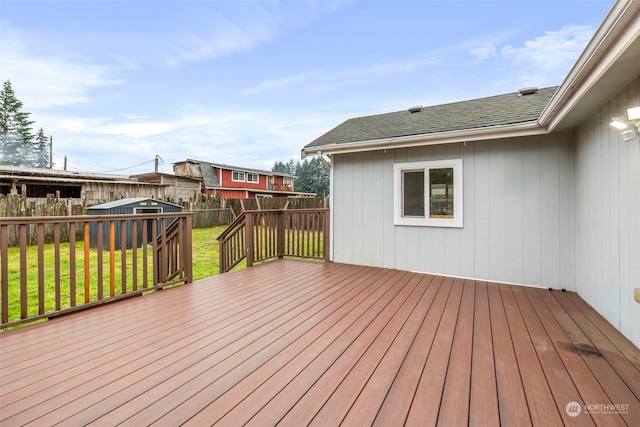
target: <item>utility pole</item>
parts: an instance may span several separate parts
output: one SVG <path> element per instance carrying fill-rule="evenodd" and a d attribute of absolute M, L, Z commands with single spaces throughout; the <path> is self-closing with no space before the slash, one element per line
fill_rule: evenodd
<path fill-rule="evenodd" d="M 164 164 L 164 162 L 162 158 L 158 155 L 156 155 L 155 160 L 155 174 L 157 174 L 159 169 L 159 162 L 161 161 L 163 162 L 160 164 Z"/>
<path fill-rule="evenodd" d="M 64 171 L 68 170 L 67 169 L 67 157 L 65 154 L 64 159 Z"/>

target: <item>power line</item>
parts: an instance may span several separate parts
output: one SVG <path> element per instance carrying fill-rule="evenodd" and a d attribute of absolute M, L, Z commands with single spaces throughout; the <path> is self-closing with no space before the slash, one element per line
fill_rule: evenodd
<path fill-rule="evenodd" d="M 96 173 L 94 172 L 103 173 L 108 173 L 121 171 L 135 168 L 146 164 L 155 162 L 155 158 L 151 160 L 135 165 L 122 168 L 113 170 L 99 171 L 93 170 L 95 171 L 80 170 L 74 167 L 69 164 L 71 162 L 68 162 L 68 168 L 74 170 L 72 171 L 87 173 Z M 53 156 L 59 159 L 60 159 L 60 157 L 56 155 Z"/>

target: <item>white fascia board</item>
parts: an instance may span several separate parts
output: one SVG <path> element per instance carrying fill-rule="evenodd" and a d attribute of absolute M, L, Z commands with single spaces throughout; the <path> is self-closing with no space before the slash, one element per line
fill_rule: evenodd
<path fill-rule="evenodd" d="M 629 44 L 633 42 L 640 34 L 640 2 L 629 0 L 624 0 L 616 2 L 563 82 L 541 114 L 539 120 L 540 126 L 547 128 L 551 132 L 606 72 Z"/>
<path fill-rule="evenodd" d="M 407 148 L 420 146 L 468 142 L 546 134 L 546 130 L 541 128 L 537 122 L 527 122 L 521 124 L 496 126 L 458 131 L 416 135 L 346 143 L 334 144 L 316 147 L 311 147 L 302 150 L 302 159 L 308 155 L 325 154 L 340 154 L 387 149 Z"/>

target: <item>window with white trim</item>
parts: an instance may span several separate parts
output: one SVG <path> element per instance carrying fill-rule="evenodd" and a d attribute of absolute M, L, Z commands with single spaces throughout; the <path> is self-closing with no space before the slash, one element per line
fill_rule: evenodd
<path fill-rule="evenodd" d="M 293 185 L 293 178 L 289 177 L 283 177 L 283 184 L 292 187 Z"/>
<path fill-rule="evenodd" d="M 398 163 L 394 164 L 394 225 L 446 227 L 463 227 L 462 184 L 462 159 L 453 159 L 451 160 L 443 160 L 419 162 Z"/>
<path fill-rule="evenodd" d="M 259 181 L 259 175 L 257 174 L 251 173 L 247 173 L 247 182 L 254 183 L 258 183 Z"/>
<path fill-rule="evenodd" d="M 232 181 L 239 182 L 245 182 L 245 172 L 237 171 L 232 171 Z"/>

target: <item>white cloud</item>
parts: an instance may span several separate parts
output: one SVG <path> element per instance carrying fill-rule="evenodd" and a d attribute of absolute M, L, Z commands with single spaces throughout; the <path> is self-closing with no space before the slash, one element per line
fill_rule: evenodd
<path fill-rule="evenodd" d="M 341 86 L 366 83 L 372 80 L 381 79 L 392 75 L 410 73 L 425 68 L 442 61 L 442 55 L 438 52 L 426 54 L 423 58 L 409 58 L 401 60 L 382 62 L 366 66 L 340 70 L 313 70 L 286 77 L 266 80 L 241 92 L 241 95 L 245 96 L 277 89 L 287 86 L 304 83 L 300 90 L 307 92 L 325 92 Z"/>
<path fill-rule="evenodd" d="M 172 172 L 171 163 L 189 158 L 267 169 L 273 165 L 274 159 L 281 160 L 291 158 L 299 159 L 301 148 L 344 118 L 338 113 L 334 116 L 325 116 L 312 113 L 292 118 L 287 112 L 260 109 L 248 110 L 229 109 L 224 110 L 193 106 L 170 119 L 164 120 L 139 119 L 132 121 L 121 115 L 115 118 L 68 118 L 38 115 L 35 119 L 54 135 L 54 156 L 57 160 L 57 168 L 62 166 L 61 158 L 68 156 L 69 169 L 85 171 L 107 171 L 148 162 L 159 154 L 167 163 L 160 169 L 165 172 Z M 149 172 L 154 165 L 145 163 L 145 165 L 123 172 L 131 174 Z"/>
<path fill-rule="evenodd" d="M 595 29 L 589 26 L 568 25 L 557 31 L 550 31 L 532 40 L 526 41 L 522 47 L 516 47 L 509 45 L 502 48 L 501 53 L 505 58 L 514 60 L 520 69 L 520 74 L 541 86 L 549 84 L 556 84 L 563 79 L 570 68 L 575 62 L 594 33 Z"/>
<path fill-rule="evenodd" d="M 270 79 L 262 82 L 257 85 L 247 89 L 241 92 L 241 95 L 244 96 L 250 95 L 274 89 L 279 89 L 279 88 L 301 82 L 319 74 L 319 71 L 310 71 L 291 76 L 277 79 Z"/>
<path fill-rule="evenodd" d="M 497 51 L 495 46 L 491 45 L 487 45 L 473 49 L 469 52 L 469 54 L 478 58 L 482 60 L 488 59 L 497 56 Z"/>
<path fill-rule="evenodd" d="M 15 92 L 28 110 L 91 102 L 90 92 L 93 88 L 112 86 L 123 84 L 115 69 L 94 62 L 86 58 L 67 52 L 36 52 L 36 41 L 31 39 L 22 32 L 11 27 L 10 23 L 2 21 L 3 28 L 2 33 L 3 41 L 0 45 L 0 55 L 2 59 L 2 67 L 0 71 L 0 78 L 4 81 L 10 79 Z"/>

